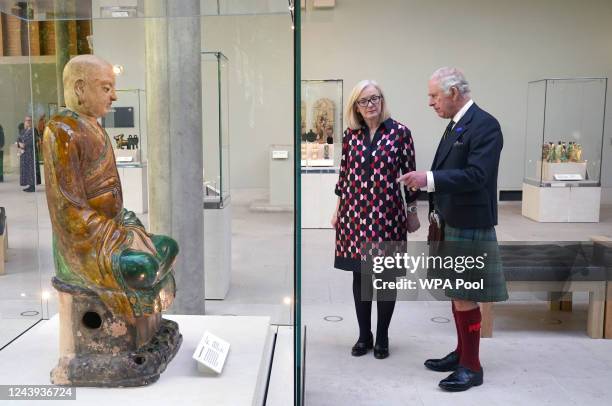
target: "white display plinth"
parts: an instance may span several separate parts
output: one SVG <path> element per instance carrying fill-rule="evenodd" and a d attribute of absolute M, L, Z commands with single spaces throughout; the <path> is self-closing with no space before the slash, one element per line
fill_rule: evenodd
<path fill-rule="evenodd" d="M 537 168 L 536 175 L 537 179 L 542 179 L 542 181 L 555 181 L 555 175 L 580 175 L 582 180 L 586 179 L 587 166 L 587 162 L 558 162 L 560 163 L 538 161 L 536 167 Z"/>
<path fill-rule="evenodd" d="M 117 167 L 121 183 L 123 195 L 123 205 L 126 209 L 139 214 L 146 213 L 148 210 L 148 198 L 147 165 L 146 162 L 137 166 L 119 166 Z"/>
<path fill-rule="evenodd" d="M 208 209 L 204 209 L 204 249 L 205 299 L 225 299 L 229 291 L 231 279 L 231 204 L 229 203 L 222 208 Z"/>
<path fill-rule="evenodd" d="M 330 223 L 332 215 L 336 207 L 338 197 L 334 192 L 335 187 L 338 180 L 338 173 L 320 173 L 312 171 L 302 172 L 301 181 L 301 216 L 302 228 L 315 228 L 317 229 L 332 228 Z"/>
<path fill-rule="evenodd" d="M 301 143 L 301 158 L 302 162 L 307 162 L 307 166 L 333 166 L 334 148 L 334 144 L 306 143 Z M 329 164 L 317 164 L 318 161 L 329 162 Z"/>
<path fill-rule="evenodd" d="M 294 170 L 293 163 L 293 145 L 270 145 L 269 185 L 270 191 L 269 205 L 280 210 L 291 210 L 293 206 Z M 283 156 L 280 158 L 275 158 L 275 152 L 278 157 Z"/>
<path fill-rule="evenodd" d="M 304 167 L 333 167 L 334 165 L 334 160 L 332 159 L 318 159 L 316 160 L 302 160 L 301 162 L 301 166 Z"/>
<path fill-rule="evenodd" d="M 129 164 L 140 164 L 140 150 L 138 149 L 129 150 L 125 149 L 113 149 L 117 163 L 121 162 Z"/>
<path fill-rule="evenodd" d="M 263 405 L 272 352 L 273 333 L 269 317 L 215 316 L 187 316 L 165 315 L 179 324 L 183 342 L 180 350 L 157 382 L 145 387 L 133 388 L 76 388 L 76 400 L 65 403 L 76 406 L 87 405 L 146 405 L 150 406 L 185 405 L 243 406 Z M 59 356 L 59 317 L 55 316 L 50 320 L 41 322 L 0 352 L 0 385 L 50 385 L 49 373 L 56 364 Z M 231 348 L 222 373 L 216 376 L 206 375 L 198 371 L 197 362 L 191 358 L 198 343 L 206 330 L 230 342 Z M 25 405 L 23 401 L 12 402 L 3 400 L 2 405 Z M 27 404 L 38 403 L 29 400 Z M 50 404 L 46 400 L 41 404 Z"/>
<path fill-rule="evenodd" d="M 538 222 L 599 222 L 601 193 L 601 187 L 573 187 L 563 186 L 563 183 L 556 183 L 557 186 L 545 187 L 540 187 L 525 183 L 523 183 L 522 210 L 522 215 Z"/>
<path fill-rule="evenodd" d="M 285 406 L 293 404 L 294 394 L 294 331 L 292 326 L 279 326 L 276 339 L 275 349 L 266 402 L 266 406 Z"/>

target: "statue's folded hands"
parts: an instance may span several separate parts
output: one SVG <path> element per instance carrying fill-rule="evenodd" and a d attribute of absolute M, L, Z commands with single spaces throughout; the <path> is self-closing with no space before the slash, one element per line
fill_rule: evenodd
<path fill-rule="evenodd" d="M 151 239 L 155 246 L 156 253 L 153 256 L 150 252 L 134 250 L 130 248 L 123 251 L 120 256 L 120 266 L 121 272 L 126 283 L 133 289 L 147 289 L 159 283 L 172 269 L 178 250 L 178 245 L 172 238 L 165 236 L 157 235 L 153 235 Z"/>

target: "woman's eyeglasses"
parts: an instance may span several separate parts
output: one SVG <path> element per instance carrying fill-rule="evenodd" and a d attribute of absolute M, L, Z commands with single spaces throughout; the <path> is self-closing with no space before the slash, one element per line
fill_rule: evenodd
<path fill-rule="evenodd" d="M 378 95 L 376 95 L 369 98 L 364 98 L 357 100 L 357 104 L 361 107 L 367 107 L 370 103 L 374 106 L 378 105 L 380 102 L 382 98 L 382 96 Z"/>

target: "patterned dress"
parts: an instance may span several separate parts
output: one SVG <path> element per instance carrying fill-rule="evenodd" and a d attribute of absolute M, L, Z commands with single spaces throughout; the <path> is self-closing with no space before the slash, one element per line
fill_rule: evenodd
<path fill-rule="evenodd" d="M 344 133 L 342 145 L 342 156 L 339 177 L 335 190 L 340 199 L 336 229 L 335 268 L 360 273 L 362 257 L 361 247 L 363 243 L 390 241 L 407 241 L 407 215 L 400 185 L 397 181 L 399 175 L 416 170 L 414 146 L 410 131 L 407 127 L 390 118 L 380 125 L 371 142 L 368 127 L 355 130 L 347 129 Z M 403 188 L 407 203 L 413 202 L 418 194 Z"/>
<path fill-rule="evenodd" d="M 34 129 L 30 128 L 23 131 L 19 136 L 17 140 L 20 143 L 24 144 L 24 148 L 23 152 L 20 156 L 20 186 L 35 186 L 35 151 L 34 142 L 35 138 Z"/>

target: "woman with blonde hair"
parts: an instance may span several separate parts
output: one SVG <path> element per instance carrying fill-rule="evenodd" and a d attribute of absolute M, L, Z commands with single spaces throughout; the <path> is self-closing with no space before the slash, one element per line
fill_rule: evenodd
<path fill-rule="evenodd" d="M 383 301 L 378 291 L 376 344 L 371 331 L 371 315 L 373 292 L 372 273 L 361 269 L 363 244 L 407 240 L 407 233 L 416 231 L 420 226 L 416 209 L 417 192 L 405 189 L 404 200 L 397 180 L 399 176 L 415 170 L 415 151 L 410 129 L 391 118 L 383 92 L 376 82 L 369 80 L 362 80 L 353 88 L 345 110 L 345 117 L 348 127 L 344 132 L 342 144 L 342 155 L 338 181 L 335 190 L 338 200 L 331 222 L 336 231 L 335 268 L 353 272 L 353 293 L 359 329 L 359 338 L 351 350 L 352 356 L 362 356 L 374 347 L 374 356 L 381 360 L 389 355 L 388 329 L 395 305 L 397 291 L 387 291 Z"/>

